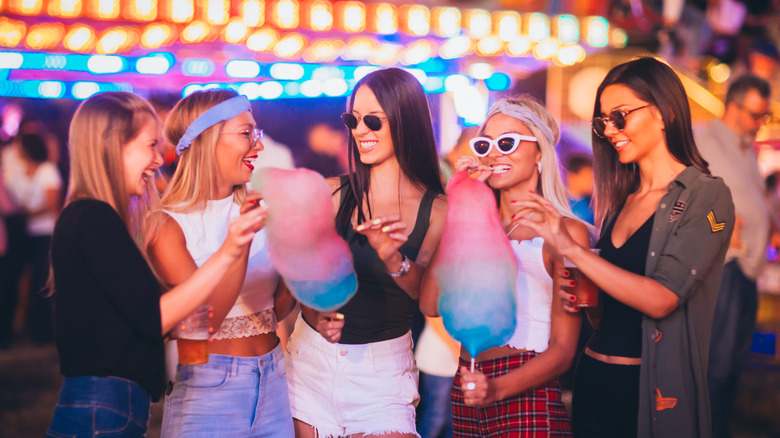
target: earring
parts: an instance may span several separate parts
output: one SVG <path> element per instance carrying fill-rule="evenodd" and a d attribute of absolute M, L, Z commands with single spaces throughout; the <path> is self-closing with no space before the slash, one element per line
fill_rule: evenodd
<path fill-rule="evenodd" d="M 539 161 L 536 163 L 538 170 L 538 172 L 541 173 L 542 169 L 542 165 L 541 161 Z"/>

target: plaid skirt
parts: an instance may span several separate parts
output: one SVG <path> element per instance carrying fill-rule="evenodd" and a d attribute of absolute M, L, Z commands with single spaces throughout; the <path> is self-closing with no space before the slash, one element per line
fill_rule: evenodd
<path fill-rule="evenodd" d="M 461 385 L 460 369 L 454 380 L 451 396 L 454 438 L 487 438 L 500 437 L 505 438 L 568 437 L 572 436 L 569 420 L 565 407 L 561 400 L 560 387 L 557 378 L 546 385 L 497 402 L 486 407 L 480 408 L 465 405 Z M 476 363 L 476 367 L 489 378 L 495 378 L 521 366 L 526 362 L 536 356 L 536 352 L 524 352 L 517 354 Z M 461 359 L 459 364 L 468 368 L 471 364 Z"/>

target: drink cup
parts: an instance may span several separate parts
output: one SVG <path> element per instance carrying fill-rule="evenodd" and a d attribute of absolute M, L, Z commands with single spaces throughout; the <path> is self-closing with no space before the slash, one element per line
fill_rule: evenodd
<path fill-rule="evenodd" d="M 570 274 L 569 278 L 575 282 L 575 286 L 568 289 L 577 299 L 575 305 L 579 307 L 596 307 L 598 304 L 599 289 L 587 276 L 583 274 L 579 268 L 571 262 L 568 258 L 564 257 L 564 265 Z M 601 250 L 593 248 L 589 250 L 597 255 Z"/>
<path fill-rule="evenodd" d="M 188 365 L 204 363 L 208 363 L 208 352 L 207 347 L 209 335 L 208 330 L 209 326 L 208 313 L 209 305 L 200 305 L 193 313 L 188 316 L 177 325 L 176 332 L 179 363 L 183 365 Z"/>

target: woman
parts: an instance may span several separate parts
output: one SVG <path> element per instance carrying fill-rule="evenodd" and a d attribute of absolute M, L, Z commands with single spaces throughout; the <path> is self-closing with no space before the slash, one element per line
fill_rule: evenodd
<path fill-rule="evenodd" d="M 222 246 L 190 279 L 161 296 L 159 284 L 138 246 L 142 233 L 141 222 L 154 192 L 151 180 L 162 159 L 157 149 L 159 132 L 157 116 L 148 102 L 130 93 L 106 92 L 91 97 L 82 103 L 74 115 L 70 128 L 70 184 L 67 203 L 56 224 L 52 241 L 52 264 L 54 277 L 57 343 L 61 370 L 65 378 L 48 436 L 82 436 L 112 433 L 124 436 L 145 436 L 151 401 L 159 400 L 164 387 L 163 334 L 210 297 L 226 272 L 238 259 L 262 225 L 267 212 L 263 209 L 246 207 L 247 212 L 232 223 Z"/>
<path fill-rule="evenodd" d="M 411 74 L 399 69 L 374 71 L 360 80 L 354 88 L 343 121 L 349 129 L 350 175 L 328 180 L 332 187 L 337 230 L 351 248 L 359 285 L 356 295 L 337 312 L 320 313 L 304 307 L 287 347 L 291 358 L 288 368 L 291 407 L 297 437 L 332 436 L 361 436 L 416 437 L 415 418 L 418 376 L 414 361 L 410 331 L 412 316 L 417 307 L 419 281 L 441 235 L 446 207 L 439 175 L 435 143 L 427 100 L 420 84 Z"/>
<path fill-rule="evenodd" d="M 594 256 L 560 227 L 560 213 L 539 198 L 521 205 L 533 209 L 543 221 L 518 220 L 542 235 L 559 254 L 567 257 L 602 290 L 603 317 L 580 361 L 574 380 L 573 421 L 575 436 L 709 437 L 711 427 L 706 378 L 709 341 L 722 267 L 734 221 L 734 210 L 729 191 L 720 178 L 712 177 L 693 140 L 687 95 L 678 77 L 669 66 L 652 58 L 641 58 L 613 67 L 598 89 L 594 111 L 593 130 L 596 220 L 603 224 L 599 243 L 601 257 Z M 573 297 L 563 290 L 559 293 L 564 302 Z"/>
<path fill-rule="evenodd" d="M 513 223 L 513 217 L 529 215 L 531 210 L 518 208 L 515 202 L 528 198 L 530 193 L 538 193 L 565 214 L 564 225 L 580 245 L 589 246 L 588 228 L 571 213 L 565 194 L 555 149 L 560 133 L 557 122 L 541 104 L 526 96 L 497 101 L 491 108 L 478 136 L 470 141 L 474 156 L 465 156 L 458 160 L 457 169 L 478 173 L 477 177 L 493 188 L 497 195 L 499 215 L 520 267 L 516 281 L 518 301 L 530 304 L 517 307 L 517 329 L 507 344 L 484 351 L 475 358 L 478 370 L 472 373 L 466 367 L 472 359 L 465 348 L 461 348 L 461 366 L 455 379 L 451 396 L 454 419 L 453 429 L 455 437 L 474 436 L 571 436 L 570 427 L 557 379 L 570 366 L 576 350 L 581 320 L 579 314 L 566 312 L 554 293 L 561 285 L 554 271 L 563 265 L 542 238 L 529 228 Z M 424 293 L 421 302 L 422 311 L 432 316 L 437 313 L 438 290 L 433 277 L 427 274 L 423 280 Z"/>
<path fill-rule="evenodd" d="M 279 276 L 271 265 L 264 232 L 260 232 L 221 282 L 221 295 L 213 295 L 209 302 L 213 309 L 210 325 L 218 330 L 210 337 L 208 363 L 178 365 L 173 392 L 167 397 L 162 430 L 162 436 L 212 436 L 216 434 L 243 436 L 288 437 L 292 435 L 292 420 L 289 409 L 283 352 L 276 334 L 277 321 L 285 317 L 294 303 L 281 285 Z M 148 248 L 155 269 L 167 285 L 182 284 L 195 273 L 198 267 L 218 249 L 218 239 L 227 231 L 231 218 L 238 216 L 241 202 L 258 202 L 259 196 L 247 195 L 246 183 L 250 180 L 258 154 L 263 148 L 261 131 L 257 129 L 248 99 L 230 90 L 213 90 L 193 93 L 180 101 L 171 111 L 165 123 L 165 136 L 182 157 L 162 198 L 160 210 L 153 218 L 155 224 Z M 275 298 L 280 301 L 281 307 L 275 307 Z"/>

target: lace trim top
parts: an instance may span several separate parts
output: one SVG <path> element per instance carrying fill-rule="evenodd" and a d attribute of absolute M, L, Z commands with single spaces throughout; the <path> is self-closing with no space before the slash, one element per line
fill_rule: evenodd
<path fill-rule="evenodd" d="M 235 317 L 225 318 L 219 330 L 211 336 L 211 339 L 217 340 L 249 337 L 276 331 L 278 325 L 275 314 L 274 309 L 268 309 L 257 313 Z"/>

